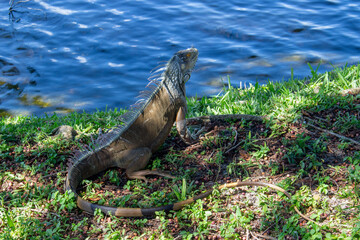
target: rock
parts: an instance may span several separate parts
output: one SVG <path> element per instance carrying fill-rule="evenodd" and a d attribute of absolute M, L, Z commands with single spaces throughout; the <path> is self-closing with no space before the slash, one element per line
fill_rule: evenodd
<path fill-rule="evenodd" d="M 50 135 L 54 136 L 58 136 L 61 135 L 64 139 L 73 140 L 77 134 L 77 133 L 71 126 L 65 125 L 63 125 L 56 128 L 52 131 Z"/>
<path fill-rule="evenodd" d="M 353 89 L 348 89 L 341 91 L 341 95 L 343 96 L 350 95 L 355 95 L 360 94 L 360 88 L 351 88 Z"/>

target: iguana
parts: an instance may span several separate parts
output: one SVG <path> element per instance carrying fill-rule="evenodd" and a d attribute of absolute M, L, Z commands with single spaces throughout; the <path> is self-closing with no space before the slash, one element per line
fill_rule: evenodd
<path fill-rule="evenodd" d="M 113 167 L 125 168 L 128 179 L 141 179 L 146 181 L 145 175 L 154 175 L 171 176 L 156 170 L 144 170 L 151 156 L 163 143 L 168 136 L 174 123 L 180 136 L 185 143 L 190 144 L 197 141 L 198 134 L 194 135 L 187 129 L 185 116 L 187 109 L 185 93 L 185 84 L 189 79 L 198 57 L 198 50 L 194 47 L 175 53 L 165 66 L 154 72 L 162 72 L 149 79 L 157 86 L 149 85 L 151 91 L 143 93 L 142 98 L 129 112 L 123 119 L 124 124 L 101 136 L 96 141 L 97 147 L 79 152 L 74 155 L 73 163 L 68 172 L 65 189 L 73 192 L 77 199 L 78 207 L 92 214 L 96 209 L 100 209 L 103 213 L 126 217 L 132 217 L 153 216 L 158 211 L 178 210 L 185 205 L 209 196 L 213 190 L 205 192 L 187 200 L 164 206 L 144 209 L 136 208 L 119 208 L 91 203 L 81 198 L 76 191 L 81 181 L 98 173 Z M 290 194 L 283 189 L 273 184 L 258 182 L 237 182 L 219 186 L 218 188 L 242 186 L 260 186 L 269 187 L 279 191 L 290 197 Z M 258 120 L 262 118 L 246 115 L 237 115 L 238 117 Z M 306 219 L 312 221 L 302 214 L 295 208 L 298 213 Z"/>
<path fill-rule="evenodd" d="M 187 106 L 185 94 L 185 84 L 189 79 L 198 57 L 198 50 L 195 48 L 189 48 L 178 52 L 169 60 L 165 66 L 153 72 L 156 74 L 150 78 L 149 91 L 142 93 L 141 98 L 135 105 L 126 115 L 122 117 L 124 124 L 101 136 L 96 140 L 95 149 L 89 149 L 75 153 L 72 166 L 70 166 L 66 180 L 66 190 L 69 190 L 76 194 L 78 207 L 92 214 L 96 208 L 100 208 L 104 213 L 112 212 L 110 213 L 117 216 L 140 216 L 147 215 L 154 210 L 147 210 L 120 208 L 103 206 L 91 203 L 83 199 L 77 194 L 76 189 L 83 180 L 96 174 L 112 167 L 117 167 L 126 169 L 126 174 L 129 179 L 141 179 L 146 180 L 145 175 L 157 175 L 170 176 L 157 170 L 143 170 L 146 166 L 151 156 L 163 143 L 168 136 L 175 121 L 177 130 L 184 142 L 191 143 L 195 141 L 196 137 L 187 129 L 185 116 L 187 111 Z"/>

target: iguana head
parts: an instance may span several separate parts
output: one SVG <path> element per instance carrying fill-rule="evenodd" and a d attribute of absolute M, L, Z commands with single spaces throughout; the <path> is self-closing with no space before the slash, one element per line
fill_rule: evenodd
<path fill-rule="evenodd" d="M 198 56 L 198 50 L 195 48 L 187 48 L 189 49 L 182 50 L 175 53 L 168 63 L 166 69 L 166 75 L 170 78 L 173 83 L 182 85 L 189 80 L 192 71 L 195 66 Z"/>
<path fill-rule="evenodd" d="M 189 80 L 190 76 L 191 73 L 197 61 L 198 55 L 198 50 L 195 48 L 189 48 L 189 49 L 178 51 L 174 56 L 178 57 L 180 60 L 180 66 L 183 77 L 183 81 L 186 82 Z"/>

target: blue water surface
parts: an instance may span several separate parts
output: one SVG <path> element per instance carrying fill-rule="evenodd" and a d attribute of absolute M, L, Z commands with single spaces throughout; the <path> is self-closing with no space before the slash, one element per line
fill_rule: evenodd
<path fill-rule="evenodd" d="M 116 1 L 102 0 L 16 0 L 8 2 L 4 0 L 0 4 L 0 111 L 4 114 L 31 114 L 40 115 L 53 112 L 64 113 L 76 110 L 94 111 L 100 109 L 120 107 L 124 108 L 135 102 L 139 91 L 144 89 L 151 70 L 171 57 L 174 52 L 193 46 L 199 49 L 199 58 L 197 66 L 187 86 L 187 96 L 215 95 L 220 92 L 223 84 L 229 75 L 232 84 L 237 87 L 243 87 L 256 82 L 283 81 L 290 77 L 292 67 L 295 76 L 301 78 L 310 74 L 308 63 L 315 67 L 321 62 L 320 72 L 332 69 L 332 65 L 342 65 L 346 63 L 358 63 L 360 55 L 360 5 L 359 1 L 341 0 L 290 0 L 286 1 L 272 0 L 235 1 L 197 0 L 165 1 L 143 0 L 120 0 Z"/>

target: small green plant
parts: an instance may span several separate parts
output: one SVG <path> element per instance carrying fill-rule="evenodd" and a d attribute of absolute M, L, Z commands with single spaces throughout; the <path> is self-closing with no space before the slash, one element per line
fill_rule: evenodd
<path fill-rule="evenodd" d="M 157 158 L 156 158 L 155 158 L 152 163 L 152 169 L 161 169 L 161 164 L 162 166 L 161 159 Z"/>
<path fill-rule="evenodd" d="M 251 131 L 249 131 L 244 141 L 243 142 L 242 148 L 243 147 L 246 152 L 247 150 L 248 152 L 249 148 L 253 147 L 253 141 Z"/>
<path fill-rule="evenodd" d="M 315 177 L 315 181 L 316 180 L 319 182 L 318 191 L 323 194 L 326 195 L 328 194 L 329 190 L 330 187 L 328 183 L 330 179 L 330 177 L 328 176 L 323 176 L 318 173 Z"/>
<path fill-rule="evenodd" d="M 67 209 L 65 210 L 70 211 L 76 207 L 75 196 L 73 192 L 66 191 L 64 194 L 61 194 L 58 190 L 51 195 L 52 202 L 51 203 L 57 211 L 62 211 L 63 209 Z"/>
<path fill-rule="evenodd" d="M 280 172 L 280 169 L 281 167 L 278 163 L 270 162 L 269 167 L 271 170 L 271 175 L 274 175 Z"/>
<path fill-rule="evenodd" d="M 301 187 L 299 191 L 297 191 L 295 195 L 292 198 L 293 201 L 298 200 L 295 202 L 295 206 L 299 209 L 303 209 L 307 207 L 316 207 L 318 204 L 317 200 L 314 199 L 310 189 L 309 186 L 308 186 L 305 185 Z"/>
<path fill-rule="evenodd" d="M 212 215 L 212 212 L 203 209 L 203 201 L 199 200 L 197 200 L 195 204 L 189 210 L 190 214 L 189 217 L 192 221 L 193 222 L 197 222 L 197 228 L 196 232 L 193 233 L 193 236 L 198 236 L 202 238 L 202 237 L 206 236 L 209 232 L 209 227 L 211 223 L 208 218 Z"/>
<path fill-rule="evenodd" d="M 344 150 L 348 148 L 350 144 L 348 142 L 342 141 L 341 142 L 338 146 L 339 149 Z"/>
<path fill-rule="evenodd" d="M 267 156 L 267 154 L 270 150 L 268 146 L 266 145 L 266 141 L 263 146 L 261 145 L 254 145 L 254 147 L 258 149 L 258 150 L 251 153 L 251 155 L 257 159 L 258 160 L 259 160 Z"/>
<path fill-rule="evenodd" d="M 231 211 L 228 221 L 220 226 L 220 236 L 226 239 L 229 238 L 239 238 L 240 234 L 237 232 L 240 227 L 247 229 L 251 228 L 250 227 L 249 223 L 254 219 L 254 214 L 251 212 L 246 211 L 242 211 L 238 206 L 235 206 Z"/>
<path fill-rule="evenodd" d="M 312 78 L 313 80 L 314 78 L 314 80 L 318 78 L 318 74 L 317 73 L 319 68 L 321 64 L 321 61 L 316 68 L 315 71 L 309 62 L 308 65 L 311 70 Z"/>
<path fill-rule="evenodd" d="M 82 231 L 82 229 L 83 227 L 88 225 L 88 218 L 86 217 L 84 218 L 80 221 L 77 223 L 72 223 L 71 226 L 71 230 L 74 231 Z"/>
<path fill-rule="evenodd" d="M 327 195 L 329 190 L 329 185 L 324 183 L 320 183 L 322 184 L 319 184 L 318 189 L 319 192 L 325 195 Z"/>
<path fill-rule="evenodd" d="M 107 171 L 107 172 L 105 176 L 107 175 L 109 178 L 110 182 L 115 183 L 113 184 L 119 185 L 121 181 L 121 179 L 118 174 L 115 170 L 111 170 Z"/>
<path fill-rule="evenodd" d="M 350 131 L 352 129 L 359 129 L 360 127 L 360 121 L 355 115 L 351 115 L 348 113 L 345 114 L 345 115 L 338 113 L 338 115 L 336 119 L 336 121 L 333 125 L 333 128 L 337 131 L 341 133 L 345 133 Z"/>
<path fill-rule="evenodd" d="M 349 180 L 354 183 L 355 187 L 354 186 L 354 191 L 357 196 L 360 197 L 360 152 L 356 152 L 353 157 L 347 157 L 344 159 L 348 161 L 352 164 L 348 166 Z"/>
<path fill-rule="evenodd" d="M 229 175 L 233 175 L 231 174 L 237 175 L 238 173 L 237 169 L 239 165 L 239 163 L 237 163 L 234 161 L 230 163 L 227 166 L 227 171 Z"/>
<path fill-rule="evenodd" d="M 185 200 L 186 198 L 187 190 L 187 186 L 186 181 L 183 177 L 182 182 L 181 191 L 177 185 L 174 185 L 172 188 L 178 200 L 181 201 Z"/>

